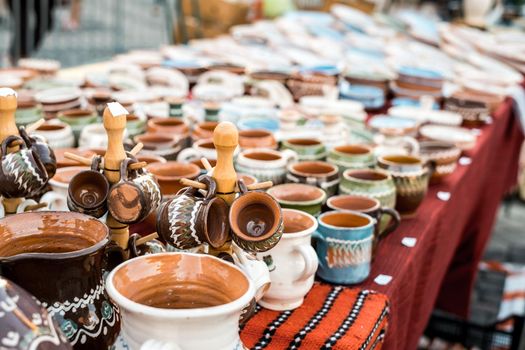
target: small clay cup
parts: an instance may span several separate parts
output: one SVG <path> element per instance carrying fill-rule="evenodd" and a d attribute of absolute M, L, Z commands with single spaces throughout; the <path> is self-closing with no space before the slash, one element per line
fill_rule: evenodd
<path fill-rule="evenodd" d="M 390 208 L 394 208 L 396 203 L 396 188 L 391 175 L 385 171 L 377 169 L 349 169 L 343 172 L 339 190 L 340 194 L 347 194 L 364 196 L 378 199 L 382 205 Z"/>
<path fill-rule="evenodd" d="M 372 168 L 375 164 L 375 158 L 372 149 L 368 146 L 356 144 L 348 144 L 334 147 L 329 153 L 326 161 L 339 167 L 340 172 L 349 169 L 355 169 Z"/>
<path fill-rule="evenodd" d="M 208 121 L 209 122 L 204 122 L 197 124 L 192 133 L 192 138 L 194 142 L 201 139 L 209 139 L 213 137 L 213 133 L 216 127 L 219 123 L 218 122 Z"/>
<path fill-rule="evenodd" d="M 91 169 L 79 173 L 71 179 L 68 190 L 68 208 L 72 211 L 81 213 L 98 218 L 102 217 L 107 211 L 107 199 L 109 191 L 109 183 L 105 176 L 100 171 L 101 156 L 95 156 L 92 162 Z"/>
<path fill-rule="evenodd" d="M 276 199 L 282 208 L 297 209 L 305 212 L 316 217 L 321 214 L 322 207 L 326 199 L 326 192 L 316 186 L 304 184 L 287 183 L 289 184 L 283 184 L 272 187 L 266 192 Z"/>
<path fill-rule="evenodd" d="M 420 141 L 420 155 L 423 161 L 428 162 L 430 161 L 435 163 L 435 169 L 430 179 L 430 183 L 433 184 L 441 182 L 444 178 L 453 173 L 457 165 L 457 163 L 461 155 L 461 151 L 455 144 L 439 141 Z"/>
<path fill-rule="evenodd" d="M 151 133 L 149 132 L 144 134 L 135 136 L 133 140 L 137 143 L 143 143 L 144 147 L 141 153 L 149 155 L 160 156 L 168 160 L 175 160 L 180 151 L 182 150 L 185 145 L 186 140 L 180 137 L 182 135 L 162 133 Z"/>
<path fill-rule="evenodd" d="M 193 164 L 187 164 L 173 161 L 169 161 L 165 163 L 155 163 L 147 165 L 146 170 L 153 174 L 156 178 L 158 182 L 163 195 L 174 195 L 184 187 L 186 187 L 179 182 L 183 178 L 194 179 L 201 174 L 200 168 Z"/>
<path fill-rule="evenodd" d="M 155 133 L 160 133 L 175 134 L 185 138 L 189 136 L 189 128 L 183 120 L 179 118 L 152 118 L 147 123 L 147 128 L 148 132 Z"/>
<path fill-rule="evenodd" d="M 337 191 L 338 185 L 340 181 L 338 168 L 334 165 L 323 161 L 304 161 L 302 162 L 294 163 L 288 166 L 287 181 L 295 183 L 304 183 L 316 186 L 324 190 L 327 194 L 327 196 L 333 196 Z"/>
<path fill-rule="evenodd" d="M 281 149 L 290 149 L 296 152 L 298 156 L 298 161 L 311 161 L 324 160 L 327 154 L 325 145 L 321 141 L 317 139 L 305 138 L 294 138 L 283 141 L 282 144 Z"/>
<path fill-rule="evenodd" d="M 264 148 L 277 149 L 277 142 L 275 138 L 272 133 L 266 130 L 262 129 L 252 129 L 248 130 L 243 130 L 239 131 L 239 145 L 241 149 L 260 148 Z"/>

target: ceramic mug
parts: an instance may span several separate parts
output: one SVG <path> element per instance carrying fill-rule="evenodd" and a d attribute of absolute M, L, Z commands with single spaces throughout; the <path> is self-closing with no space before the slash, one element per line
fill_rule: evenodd
<path fill-rule="evenodd" d="M 332 164 L 321 161 L 304 161 L 289 165 L 286 177 L 289 182 L 298 183 L 304 183 L 316 186 L 322 189 L 326 192 L 328 197 L 334 195 L 337 191 L 338 185 L 340 181 L 338 168 Z"/>
<path fill-rule="evenodd" d="M 107 279 L 107 289 L 110 296 L 120 307 L 122 319 L 122 335 L 129 348 L 135 350 L 147 345 L 153 345 L 148 349 L 163 349 L 163 346 L 175 349 L 195 350 L 208 349 L 227 350 L 244 348 L 239 336 L 239 318 L 244 307 L 253 299 L 255 292 L 253 284 L 243 271 L 234 265 L 209 255 L 184 253 L 164 253 L 152 255 L 142 256 L 126 261 L 111 272 Z"/>
<path fill-rule="evenodd" d="M 216 127 L 216 126 L 220 123 L 211 121 L 209 122 L 203 122 L 196 125 L 192 132 L 192 138 L 194 142 L 195 142 L 202 139 L 209 139 L 213 138 L 213 133 Z"/>
<path fill-rule="evenodd" d="M 218 248 L 222 246 L 228 238 L 229 231 L 228 214 L 228 204 L 221 198 L 215 196 L 216 192 L 216 183 L 214 179 L 205 175 L 201 175 L 198 179 L 199 182 L 207 183 L 208 189 L 205 197 L 199 196 L 197 189 L 190 187 L 187 188 L 173 198 L 161 204 L 157 216 L 157 232 L 166 242 L 178 249 L 184 250 L 194 248 L 206 242 L 213 248 Z"/>
<path fill-rule="evenodd" d="M 343 194 L 365 196 L 379 200 L 382 206 L 390 208 L 394 208 L 396 203 L 396 187 L 391 175 L 387 172 L 375 169 L 362 169 L 354 170 L 350 169 L 343 172 L 341 182 L 339 188 L 339 192 Z"/>
<path fill-rule="evenodd" d="M 253 256 L 253 254 L 245 251 L 235 244 L 232 244 L 233 255 L 232 257 L 233 263 L 246 273 L 255 286 L 255 292 L 254 299 L 256 302 L 260 301 L 271 285 L 271 278 L 267 263 Z M 250 315 L 244 314 L 241 316 L 245 322 Z"/>
<path fill-rule="evenodd" d="M 193 180 L 202 173 L 197 165 L 191 164 L 185 164 L 173 161 L 169 161 L 164 163 L 151 163 L 146 166 L 146 170 L 153 174 L 157 180 L 163 196 L 172 196 L 176 194 L 185 186 L 180 183 L 181 179 L 185 178 Z"/>
<path fill-rule="evenodd" d="M 243 130 L 239 131 L 239 147 L 242 149 L 258 148 L 262 148 L 277 149 L 277 142 L 275 138 L 271 132 L 263 129 L 251 129 L 249 130 Z"/>
<path fill-rule="evenodd" d="M 299 210 L 289 209 L 283 209 L 283 235 L 278 244 L 267 252 L 257 254 L 258 258 L 262 259 L 269 265 L 271 281 L 270 288 L 258 303 L 263 307 L 272 310 L 281 311 L 294 309 L 302 305 L 304 297 L 313 286 L 315 274 L 318 266 L 318 259 L 315 251 L 311 245 L 311 236 L 318 226 L 316 219 L 312 216 Z"/>
<path fill-rule="evenodd" d="M 20 127 L 19 130 L 20 135 L 24 141 L 27 148 L 32 150 L 38 157 L 44 166 L 46 170 L 48 177 L 51 178 L 55 175 L 57 167 L 57 163 L 55 155 L 53 150 L 47 143 L 43 137 L 37 135 L 29 136 L 26 131 L 24 127 Z"/>
<path fill-rule="evenodd" d="M 294 151 L 297 153 L 299 161 L 306 161 L 325 160 L 327 153 L 325 145 L 319 140 L 315 139 L 303 138 L 293 138 L 286 140 L 282 141 L 281 149 L 289 149 Z"/>
<path fill-rule="evenodd" d="M 319 227 L 313 236 L 315 243 L 315 247 L 319 260 L 319 266 L 317 274 L 320 278 L 331 283 L 342 284 L 356 284 L 365 280 L 369 276 L 372 256 L 375 220 L 370 216 L 358 212 L 342 211 L 333 211 L 322 214 L 318 219 Z"/>
<path fill-rule="evenodd" d="M 82 130 L 88 125 L 93 124 L 97 122 L 98 116 L 97 112 L 92 110 L 86 109 L 71 109 L 58 113 L 57 117 L 61 121 L 71 126 L 75 137 L 78 140 L 80 137 Z"/>
<path fill-rule="evenodd" d="M 276 199 L 282 208 L 297 209 L 314 216 L 317 216 L 321 214 L 322 207 L 326 200 L 326 192 L 315 186 L 304 184 L 287 183 L 289 184 L 283 184 L 272 187 L 266 192 Z"/>
<path fill-rule="evenodd" d="M 212 139 L 202 139 L 195 142 L 191 148 L 187 148 L 183 150 L 179 153 L 177 157 L 177 161 L 185 163 L 198 159 L 205 158 L 213 160 L 217 160 L 217 153 Z"/>
<path fill-rule="evenodd" d="M 423 161 L 428 162 L 435 162 L 435 170 L 432 174 L 430 181 L 431 184 L 441 182 L 444 178 L 453 173 L 457 166 L 457 163 L 461 155 L 461 150 L 455 144 L 439 141 L 422 141 L 420 144 L 420 155 Z"/>
<path fill-rule="evenodd" d="M 41 197 L 40 202 L 48 204 L 48 208 L 53 211 L 69 211 L 67 204 L 68 192 L 69 183 L 74 176 L 81 172 L 90 169 L 87 167 L 82 166 L 76 167 L 67 167 L 58 169 L 54 177 L 49 180 L 49 184 L 52 190 L 47 192 Z"/>
<path fill-rule="evenodd" d="M 385 155 L 397 154 L 412 155 L 417 155 L 419 152 L 419 144 L 417 140 L 412 137 L 408 136 L 389 136 L 378 134 L 374 139 L 376 146 L 374 149 L 374 153 L 377 157 Z"/>
<path fill-rule="evenodd" d="M 126 224 L 132 224 L 137 223 L 145 219 L 149 214 L 157 209 L 161 202 L 162 197 L 160 188 L 154 176 L 142 168 L 137 170 L 128 170 L 128 166 L 138 161 L 131 158 L 126 158 L 121 163 L 119 182 L 113 185 L 109 192 L 107 202 L 109 212 L 118 222 Z"/>
<path fill-rule="evenodd" d="M 46 122 L 35 130 L 31 135 L 38 135 L 44 137 L 47 142 L 52 149 L 69 148 L 74 147 L 75 143 L 75 138 L 73 132 L 71 128 L 68 124 L 55 120 L 51 120 Z"/>
<path fill-rule="evenodd" d="M 372 168 L 375 164 L 375 157 L 372 149 L 365 145 L 351 144 L 334 147 L 329 153 L 327 160 L 328 162 L 337 166 L 341 173 L 348 169 L 355 169 Z"/>
<path fill-rule="evenodd" d="M 178 135 L 174 134 L 158 133 L 153 133 L 147 132 L 147 133 L 135 136 L 133 140 L 137 143 L 141 142 L 144 146 L 141 152 L 143 154 L 163 157 L 167 160 L 175 160 L 185 145 L 186 141 Z"/>
<path fill-rule="evenodd" d="M 274 185 L 277 185 L 285 182 L 287 165 L 297 160 L 297 154 L 290 150 L 279 151 L 268 149 L 250 149 L 241 152 L 235 161 L 235 169 L 239 172 L 254 176 L 261 182 L 268 181 L 272 181 Z"/>
<path fill-rule="evenodd" d="M 159 133 L 176 135 L 180 137 L 182 146 L 186 147 L 190 145 L 190 131 L 188 126 L 182 119 L 178 118 L 152 118 L 147 123 L 147 129 L 149 133 Z"/>
<path fill-rule="evenodd" d="M 98 218 L 102 217 L 107 211 L 107 199 L 109 191 L 109 183 L 106 177 L 100 172 L 101 156 L 95 156 L 92 161 L 91 169 L 79 173 L 71 179 L 68 189 L 68 198 L 67 203 L 69 210 L 86 214 Z"/>

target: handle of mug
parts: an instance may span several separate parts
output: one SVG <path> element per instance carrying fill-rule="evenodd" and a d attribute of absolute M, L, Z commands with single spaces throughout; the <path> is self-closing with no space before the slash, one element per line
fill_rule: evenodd
<path fill-rule="evenodd" d="M 379 221 L 378 226 L 381 221 L 381 217 L 384 215 L 389 215 L 392 219 L 389 223 L 387 227 L 383 231 L 378 234 L 378 241 L 384 238 L 394 231 L 396 230 L 400 223 L 401 219 L 401 218 L 398 212 L 394 209 L 386 207 L 380 208 L 380 210 Z"/>
<path fill-rule="evenodd" d="M 316 253 L 316 255 L 318 259 L 318 266 L 320 266 L 324 267 L 323 261 L 322 260 L 317 253 L 317 247 L 316 249 L 317 243 L 317 241 L 321 241 L 325 242 L 326 241 L 322 234 L 317 231 L 317 230 L 312 233 L 312 238 L 313 248 Z"/>
<path fill-rule="evenodd" d="M 10 144 L 15 141 L 18 140 L 22 140 L 23 142 L 23 139 L 18 136 L 14 135 L 10 135 L 2 142 L 1 147 L 2 156 L 4 156 L 7 154 L 7 150 Z M 22 148 L 25 144 L 20 146 Z"/>
<path fill-rule="evenodd" d="M 298 160 L 298 154 L 294 151 L 290 149 L 285 149 L 281 151 L 281 153 L 284 159 L 286 160 L 287 164 L 289 164 L 293 162 L 297 162 Z"/>
<path fill-rule="evenodd" d="M 4 199 L 0 200 L 0 218 L 6 217 L 5 216 L 5 209 L 3 204 L 3 200 Z"/>
<path fill-rule="evenodd" d="M 60 205 L 60 202 L 63 202 L 65 207 L 67 208 L 67 203 L 66 205 L 67 198 L 53 191 L 50 191 L 46 193 L 41 197 L 40 202 L 44 202 L 48 204 L 47 208 L 49 209 L 47 210 L 60 210 L 56 208 Z"/>
<path fill-rule="evenodd" d="M 91 170 L 96 171 L 100 171 L 100 168 L 102 160 L 102 156 L 98 155 L 97 155 L 93 157 L 91 165 Z"/>
<path fill-rule="evenodd" d="M 302 245 L 296 247 L 297 252 L 301 255 L 305 263 L 305 267 L 297 281 L 302 281 L 308 279 L 316 273 L 318 266 L 318 259 L 317 254 L 313 247 L 308 245 Z"/>
<path fill-rule="evenodd" d="M 130 158 L 125 158 L 125 159 L 121 161 L 120 168 L 120 182 L 126 181 L 128 178 L 128 166 L 131 164 L 137 162 Z"/>
<path fill-rule="evenodd" d="M 404 138 L 403 136 L 403 142 L 408 146 L 408 150 L 410 155 L 415 155 L 419 154 L 419 149 L 420 151 L 419 144 L 414 138 L 413 138 L 409 136 L 405 136 Z"/>
<path fill-rule="evenodd" d="M 26 199 L 20 203 L 16 209 L 16 213 L 18 214 L 20 213 L 24 213 L 26 208 L 29 206 L 30 206 L 38 204 L 35 200 L 30 199 Z"/>
<path fill-rule="evenodd" d="M 177 160 L 179 162 L 187 163 L 195 159 L 199 159 L 200 155 L 200 153 L 196 150 L 192 148 L 187 148 L 178 153 Z"/>
<path fill-rule="evenodd" d="M 19 132 L 20 136 L 21 136 L 25 143 L 26 147 L 30 148 L 32 144 L 32 142 L 24 126 L 21 126 L 18 128 Z"/>
<path fill-rule="evenodd" d="M 197 178 L 197 181 L 203 183 L 207 185 L 207 193 L 205 198 L 208 200 L 213 198 L 215 197 L 217 185 L 215 180 L 210 176 L 206 175 L 202 175 Z"/>

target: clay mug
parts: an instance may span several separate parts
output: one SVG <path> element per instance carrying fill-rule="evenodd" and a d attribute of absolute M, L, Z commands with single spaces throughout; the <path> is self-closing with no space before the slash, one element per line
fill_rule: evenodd
<path fill-rule="evenodd" d="M 318 226 L 316 219 L 312 216 L 299 210 L 289 209 L 283 209 L 284 234 L 278 244 L 267 252 L 257 254 L 258 258 L 262 259 L 269 265 L 271 282 L 270 288 L 257 303 L 263 307 L 272 310 L 281 311 L 294 309 L 302 305 L 305 296 L 313 286 L 315 274 L 318 266 L 318 259 L 315 251 L 311 245 L 311 236 Z"/>
<path fill-rule="evenodd" d="M 297 154 L 293 151 L 289 150 L 279 151 L 268 149 L 253 149 L 245 150 L 240 153 L 235 161 L 235 169 L 239 172 L 254 176 L 261 182 L 268 181 L 272 181 L 274 185 L 277 185 L 285 182 L 287 165 L 297 160 Z"/>
<path fill-rule="evenodd" d="M 382 206 L 390 208 L 394 208 L 396 203 L 396 187 L 391 175 L 385 171 L 377 169 L 350 169 L 343 172 L 341 182 L 339 188 L 339 193 L 344 194 L 370 197 L 379 200 Z"/>
<path fill-rule="evenodd" d="M 153 133 L 157 133 L 170 134 L 179 136 L 181 140 L 181 144 L 184 148 L 190 145 L 190 131 L 188 126 L 182 119 L 178 118 L 152 118 L 147 123 L 147 128 L 148 132 Z"/>
<path fill-rule="evenodd" d="M 251 129 L 249 130 L 243 130 L 239 131 L 239 146 L 243 149 L 258 148 L 262 148 L 277 149 L 277 142 L 273 134 L 269 131 L 262 129 Z"/>
<path fill-rule="evenodd" d="M 165 163 L 154 163 L 146 165 L 146 170 L 153 174 L 157 180 L 163 196 L 172 196 L 176 194 L 185 186 L 180 183 L 181 178 L 187 178 L 192 180 L 199 176 L 201 172 L 198 166 L 191 164 L 186 164 L 173 161 L 169 161 Z"/>
<path fill-rule="evenodd" d="M 194 160 L 204 158 L 212 160 L 217 160 L 217 155 L 215 147 L 212 139 L 202 139 L 197 141 L 193 144 L 191 148 L 187 148 L 183 150 L 179 153 L 177 157 L 177 161 L 185 163 L 190 162 Z"/>
<path fill-rule="evenodd" d="M 181 150 L 185 145 L 185 141 L 179 135 L 162 133 L 148 133 L 150 132 L 144 134 L 135 136 L 133 140 L 137 143 L 143 143 L 144 147 L 141 153 L 148 155 L 160 156 L 168 160 L 175 160 Z"/>
<path fill-rule="evenodd" d="M 24 127 L 20 127 L 19 130 L 20 135 L 25 143 L 27 148 L 33 150 L 39 158 L 45 168 L 49 178 L 51 178 L 55 175 L 57 167 L 57 163 L 55 155 L 52 149 L 42 137 L 37 135 L 29 136 L 26 131 Z"/>
<path fill-rule="evenodd" d="M 69 183 L 74 176 L 81 172 L 89 169 L 88 167 L 80 166 L 74 166 L 72 167 L 59 168 L 54 177 L 49 180 L 49 184 L 51 187 L 51 191 L 46 192 L 41 198 L 39 202 L 48 204 L 48 209 L 54 211 L 69 211 L 67 204 L 68 192 Z"/>
<path fill-rule="evenodd" d="M 195 142 L 201 139 L 209 139 L 213 138 L 213 133 L 216 127 L 219 123 L 210 121 L 208 122 L 203 122 L 196 125 L 192 132 L 192 136 L 193 142 Z"/>
<path fill-rule="evenodd" d="M 142 168 L 135 170 L 128 170 L 128 166 L 138 161 L 136 159 L 126 158 L 121 162 L 120 171 L 120 181 L 112 186 L 107 197 L 107 205 L 110 213 L 118 222 L 126 224 L 132 224 L 140 222 L 146 218 L 149 214 L 157 209 L 161 202 L 162 197 L 160 188 L 154 176 Z"/>
<path fill-rule="evenodd" d="M 200 196 L 197 189 L 189 187 L 180 192 L 173 198 L 161 204 L 157 214 L 157 232 L 167 243 L 178 249 L 184 250 L 194 248 L 206 242 L 213 248 L 219 248 L 227 241 L 229 233 L 228 212 L 228 204 L 221 198 L 215 196 L 217 187 L 214 179 L 205 175 L 200 175 L 197 181 L 207 184 L 208 188 L 207 193 L 205 197 Z"/>
<path fill-rule="evenodd" d="M 323 161 L 303 161 L 289 165 L 286 177 L 289 182 L 298 183 L 304 183 L 316 186 L 322 189 L 326 192 L 328 197 L 333 196 L 337 191 L 338 185 L 340 181 L 339 172 L 338 168 L 334 165 Z"/>
<path fill-rule="evenodd" d="M 64 123 L 57 120 L 52 120 L 46 122 L 34 131 L 31 135 L 38 135 L 44 137 L 50 147 L 55 150 L 63 148 L 70 148 L 75 146 L 75 138 L 72 130 L 69 125 Z"/>
<path fill-rule="evenodd" d="M 276 199 L 282 208 L 297 209 L 314 216 L 317 216 L 321 214 L 322 207 L 326 200 L 326 192 L 316 186 L 304 184 L 287 183 L 271 187 L 267 192 L 269 194 Z"/>
<path fill-rule="evenodd" d="M 100 172 L 100 165 L 102 157 L 98 156 L 94 156 L 92 162 L 91 169 L 80 172 L 71 179 L 68 189 L 68 198 L 67 203 L 69 210 L 86 214 L 98 218 L 102 217 L 107 211 L 107 199 L 110 185 L 106 177 Z"/>
<path fill-rule="evenodd" d="M 12 135 L 4 140 L 1 145 L 0 194 L 6 198 L 29 197 L 37 193 L 46 185 L 49 179 L 47 172 L 37 153 L 32 149 L 27 148 L 21 137 Z M 22 141 L 18 151 L 8 153 L 8 149 L 13 141 Z"/>
<path fill-rule="evenodd" d="M 93 124 L 97 122 L 98 116 L 97 112 L 92 110 L 86 109 L 71 109 L 58 113 L 57 117 L 61 121 L 71 126 L 74 135 L 77 140 L 80 138 L 81 132 L 87 125 Z"/>
<path fill-rule="evenodd" d="M 422 141 L 420 144 L 420 155 L 423 161 L 428 162 L 435 162 L 435 169 L 430 179 L 430 184 L 438 183 L 453 172 L 457 166 L 457 163 L 461 155 L 461 150 L 455 144 L 439 141 Z"/>
<path fill-rule="evenodd" d="M 227 350 L 244 348 L 239 336 L 239 318 L 244 307 L 253 299 L 255 291 L 252 283 L 242 270 L 230 263 L 209 255 L 184 253 L 164 253 L 152 255 L 141 256 L 127 261 L 113 270 L 107 278 L 107 289 L 110 296 L 120 307 L 123 322 L 122 336 L 130 349 L 174 349 L 197 350 L 206 349 Z"/>
<path fill-rule="evenodd" d="M 384 155 L 398 154 L 411 155 L 417 155 L 419 152 L 419 144 L 417 140 L 412 137 L 408 136 L 388 136 L 379 134 L 374 137 L 374 142 L 376 143 L 376 147 L 374 149 L 374 154 L 378 157 Z"/>
<path fill-rule="evenodd" d="M 303 138 L 294 138 L 282 141 L 281 149 L 290 149 L 296 152 L 298 156 L 298 161 L 303 161 L 310 160 L 308 161 L 323 160 L 326 158 L 327 154 L 326 148 L 324 144 L 319 140 L 315 139 Z"/>
<path fill-rule="evenodd" d="M 330 163 L 338 166 L 341 173 L 348 169 L 355 169 L 372 168 L 375 164 L 375 157 L 372 149 L 365 145 L 351 144 L 334 147 L 329 153 L 327 160 Z"/>
<path fill-rule="evenodd" d="M 229 215 L 229 222 L 232 232 L 232 239 L 239 247 L 248 252 L 263 252 L 268 250 L 275 246 L 279 241 L 282 235 L 282 213 L 281 208 L 276 200 L 267 193 L 259 191 L 248 191 L 242 179 L 238 184 L 241 193 L 239 197 L 235 199 L 230 208 Z"/>
<path fill-rule="evenodd" d="M 313 236 L 315 243 L 315 247 L 319 260 L 319 266 L 317 274 L 320 278 L 331 283 L 342 284 L 356 284 L 365 280 L 369 276 L 372 256 L 375 220 L 370 216 L 358 212 L 346 211 L 330 211 L 319 216 L 318 221 L 319 225 L 318 229 Z"/>

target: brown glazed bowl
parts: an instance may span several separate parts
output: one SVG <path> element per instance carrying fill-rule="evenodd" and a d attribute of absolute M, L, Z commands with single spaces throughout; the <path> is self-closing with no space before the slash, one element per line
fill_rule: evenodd
<path fill-rule="evenodd" d="M 245 130 L 239 131 L 239 145 L 241 149 L 258 148 L 264 148 L 277 149 L 277 142 L 275 138 L 272 133 L 266 130 L 262 129 L 253 129 L 249 130 Z"/>
<path fill-rule="evenodd" d="M 146 170 L 155 175 L 161 189 L 162 195 L 174 195 L 185 186 L 180 183 L 181 178 L 195 179 L 201 172 L 200 168 L 194 164 L 182 163 L 174 161 L 169 161 L 165 163 L 155 163 L 147 165 Z"/>

